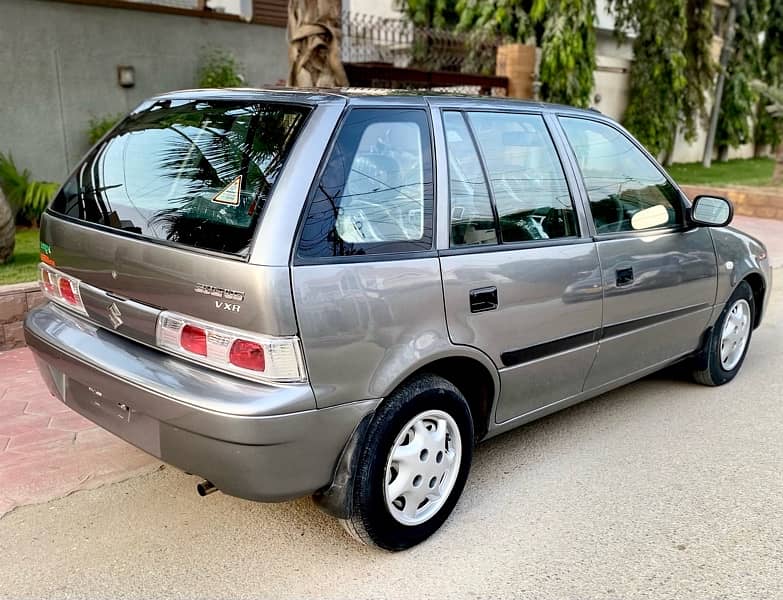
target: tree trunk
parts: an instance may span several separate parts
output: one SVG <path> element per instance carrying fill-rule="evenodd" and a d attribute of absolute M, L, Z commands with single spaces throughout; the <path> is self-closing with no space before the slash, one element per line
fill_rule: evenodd
<path fill-rule="evenodd" d="M 10 260 L 13 254 L 15 243 L 15 221 L 14 212 L 0 188 L 0 264 L 4 264 Z"/>
<path fill-rule="evenodd" d="M 729 149 L 729 145 L 720 145 L 718 151 L 718 162 L 724 162 L 728 161 Z"/>
<path fill-rule="evenodd" d="M 288 85 L 296 87 L 340 87 L 348 85 L 348 80 L 342 65 L 340 48 L 341 36 L 341 0 L 289 0 L 288 15 L 288 36 L 289 62 Z"/>
<path fill-rule="evenodd" d="M 776 152 L 776 161 L 775 168 L 773 174 L 772 184 L 775 186 L 783 186 L 783 143 L 778 145 Z"/>

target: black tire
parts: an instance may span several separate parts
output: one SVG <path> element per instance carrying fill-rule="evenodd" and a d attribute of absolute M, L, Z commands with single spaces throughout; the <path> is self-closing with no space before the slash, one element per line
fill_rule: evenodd
<path fill-rule="evenodd" d="M 353 488 L 352 509 L 350 517 L 342 522 L 347 531 L 360 542 L 392 551 L 405 550 L 423 541 L 440 528 L 454 508 L 464 487 L 472 461 L 473 429 L 471 414 L 467 402 L 459 390 L 444 378 L 430 374 L 423 374 L 405 383 L 380 405 L 366 433 L 357 466 Z M 384 494 L 387 460 L 397 438 L 412 419 L 428 410 L 438 410 L 448 413 L 456 423 L 460 436 L 461 459 L 456 480 L 441 506 L 430 518 L 421 524 L 405 525 L 398 521 L 387 507 Z"/>
<path fill-rule="evenodd" d="M 693 379 L 698 383 L 709 386 L 718 386 L 730 382 L 737 374 L 741 368 L 751 342 L 755 312 L 754 298 L 751 287 L 746 281 L 742 281 L 735 289 L 726 304 L 706 340 L 692 372 Z M 746 344 L 738 363 L 732 368 L 728 370 L 723 367 L 720 356 L 721 346 L 721 334 L 725 322 L 732 307 L 738 300 L 745 300 L 750 308 L 750 326 Z"/>

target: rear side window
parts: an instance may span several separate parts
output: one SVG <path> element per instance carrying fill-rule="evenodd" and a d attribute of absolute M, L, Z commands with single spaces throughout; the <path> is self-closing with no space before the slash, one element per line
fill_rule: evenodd
<path fill-rule="evenodd" d="M 578 235 L 575 212 L 562 166 L 542 116 L 535 114 L 479 112 L 470 112 L 468 117 L 485 162 L 499 220 L 501 239 L 503 243 L 562 238 Z"/>
<path fill-rule="evenodd" d="M 52 204 L 52 211 L 74 218 L 154 239 L 246 257 L 260 214 L 309 109 L 272 103 L 200 100 L 164 100 L 128 117 L 108 139 L 95 148 L 65 185 Z"/>
<path fill-rule="evenodd" d="M 433 171 L 429 127 L 426 112 L 419 109 L 352 109 L 343 124 L 315 189 L 298 246 L 298 256 L 308 258 L 397 253 L 432 249 Z"/>
<path fill-rule="evenodd" d="M 452 247 L 497 243 L 496 226 L 487 184 L 478 155 L 462 113 L 448 111 L 443 113 L 448 159 L 450 210 L 451 216 L 451 243 Z"/>

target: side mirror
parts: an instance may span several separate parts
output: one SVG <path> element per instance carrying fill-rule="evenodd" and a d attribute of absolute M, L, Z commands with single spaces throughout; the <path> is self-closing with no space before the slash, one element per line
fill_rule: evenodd
<path fill-rule="evenodd" d="M 695 198 L 690 211 L 690 219 L 693 224 L 702 226 L 713 227 L 722 227 L 728 225 L 731 221 L 733 217 L 733 206 L 729 200 L 722 197 L 701 195 Z"/>

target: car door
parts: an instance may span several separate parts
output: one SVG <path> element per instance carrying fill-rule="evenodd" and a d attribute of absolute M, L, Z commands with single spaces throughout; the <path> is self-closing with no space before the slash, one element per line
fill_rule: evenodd
<path fill-rule="evenodd" d="M 449 207 L 439 222 L 449 230 L 448 247 L 439 251 L 448 329 L 452 342 L 478 348 L 490 357 L 500 371 L 501 389 L 495 418 L 498 423 L 532 412 L 579 393 L 596 354 L 596 336 L 601 323 L 601 278 L 596 247 L 592 239 L 584 235 L 584 216 L 574 207 L 568 178 L 542 113 L 446 110 L 436 110 L 434 120 L 439 161 L 441 172 L 448 172 L 448 186 L 439 185 L 440 205 Z"/>
<path fill-rule="evenodd" d="M 426 355 L 448 345 L 439 264 L 434 246 L 433 219 L 434 196 L 432 139 L 428 110 L 423 100 L 414 98 L 392 105 L 372 102 L 372 98 L 353 103 L 339 126 L 310 195 L 293 260 L 292 277 L 297 320 L 309 376 L 319 408 L 382 396 L 389 386 Z"/>
<path fill-rule="evenodd" d="M 685 223 L 685 205 L 682 195 L 650 157 L 621 129 L 607 122 L 580 116 L 560 115 L 559 120 L 572 151 L 571 156 L 581 173 L 601 265 L 604 291 L 602 334 L 597 358 L 585 385 L 586 390 L 613 384 L 624 378 L 663 364 L 696 349 L 709 320 L 715 300 L 717 277 L 716 259 L 711 237 L 706 228 L 686 228 Z"/>

